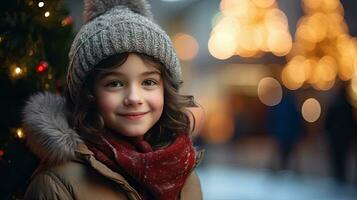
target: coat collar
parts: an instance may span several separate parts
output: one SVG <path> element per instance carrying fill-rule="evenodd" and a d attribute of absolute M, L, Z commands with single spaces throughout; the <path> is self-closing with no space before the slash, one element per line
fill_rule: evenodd
<path fill-rule="evenodd" d="M 54 164 L 64 162 L 73 159 L 75 156 L 75 151 L 78 144 L 83 142 L 78 134 L 69 125 L 66 116 L 66 102 L 65 98 L 59 95 L 47 92 L 41 92 L 30 97 L 27 101 L 22 113 L 22 119 L 27 137 L 27 144 L 32 152 L 41 159 L 42 162 Z"/>

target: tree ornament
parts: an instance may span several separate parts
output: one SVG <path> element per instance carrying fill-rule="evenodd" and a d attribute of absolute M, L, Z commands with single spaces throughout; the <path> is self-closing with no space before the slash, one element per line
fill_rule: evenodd
<path fill-rule="evenodd" d="M 42 73 L 45 72 L 48 68 L 48 63 L 45 61 L 41 61 L 37 67 L 36 66 L 36 70 L 38 73 Z"/>
<path fill-rule="evenodd" d="M 1 160 L 5 153 L 6 152 L 2 149 L 0 149 L 0 160 Z"/>
<path fill-rule="evenodd" d="M 72 16 L 68 16 L 61 21 L 62 26 L 66 26 L 71 25 L 73 24 L 73 20 Z"/>

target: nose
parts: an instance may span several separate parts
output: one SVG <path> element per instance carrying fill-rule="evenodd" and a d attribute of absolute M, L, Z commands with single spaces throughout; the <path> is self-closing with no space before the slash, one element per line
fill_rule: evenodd
<path fill-rule="evenodd" d="M 129 88 L 128 89 L 124 100 L 124 104 L 127 106 L 134 106 L 141 105 L 142 103 L 142 96 L 140 92 L 140 89 L 134 86 L 133 86 Z"/>

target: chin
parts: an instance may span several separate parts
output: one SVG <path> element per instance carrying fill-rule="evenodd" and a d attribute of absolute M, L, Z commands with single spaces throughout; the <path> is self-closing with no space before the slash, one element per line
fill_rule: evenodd
<path fill-rule="evenodd" d="M 127 131 L 123 130 L 125 131 L 121 132 L 124 136 L 131 137 L 143 137 L 145 135 L 146 131 L 135 131 L 125 130 Z"/>

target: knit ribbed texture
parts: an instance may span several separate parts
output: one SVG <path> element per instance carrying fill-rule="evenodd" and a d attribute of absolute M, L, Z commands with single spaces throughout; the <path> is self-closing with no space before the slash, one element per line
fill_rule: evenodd
<path fill-rule="evenodd" d="M 73 41 L 69 55 L 70 61 L 67 73 L 67 82 L 70 94 L 73 100 L 77 98 L 78 91 L 82 86 L 88 72 L 97 64 L 104 59 L 115 54 L 128 52 L 139 53 L 143 53 L 160 61 L 168 71 L 173 80 L 174 87 L 178 89 L 182 81 L 180 64 L 170 39 L 166 33 L 156 24 L 148 18 L 133 11 L 122 5 L 117 5 L 83 25 Z"/>

